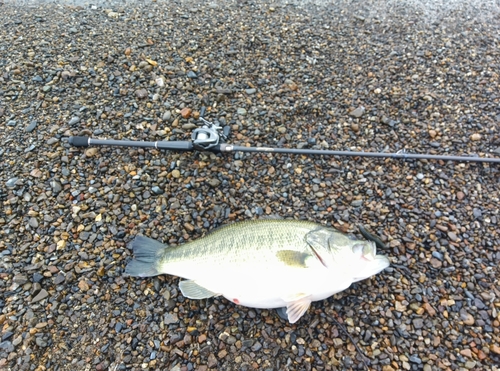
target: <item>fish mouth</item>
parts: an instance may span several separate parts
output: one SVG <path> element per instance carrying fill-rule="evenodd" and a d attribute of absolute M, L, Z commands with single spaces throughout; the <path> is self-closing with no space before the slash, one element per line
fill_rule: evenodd
<path fill-rule="evenodd" d="M 353 277 L 353 283 L 358 281 L 363 280 L 377 274 L 385 269 L 390 266 L 390 261 L 388 257 L 384 255 L 375 255 L 373 260 L 371 260 L 364 266 L 362 270 L 362 274 L 358 277 L 357 276 Z"/>
<path fill-rule="evenodd" d="M 375 258 L 375 260 L 380 267 L 381 267 L 380 270 L 382 270 L 390 266 L 390 261 L 388 257 L 384 255 L 376 255 Z"/>

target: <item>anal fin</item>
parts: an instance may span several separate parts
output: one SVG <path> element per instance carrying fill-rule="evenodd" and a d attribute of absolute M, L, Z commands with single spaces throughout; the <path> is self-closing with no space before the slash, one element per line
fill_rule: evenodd
<path fill-rule="evenodd" d="M 186 298 L 195 299 L 203 299 L 208 298 L 220 295 L 207 289 L 197 283 L 193 280 L 184 280 L 179 282 L 179 287 L 182 293 Z"/>

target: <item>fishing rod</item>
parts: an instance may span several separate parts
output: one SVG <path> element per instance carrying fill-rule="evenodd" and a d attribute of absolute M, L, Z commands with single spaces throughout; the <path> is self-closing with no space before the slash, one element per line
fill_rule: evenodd
<path fill-rule="evenodd" d="M 204 108 L 202 108 L 199 120 L 202 122 L 202 127 L 197 128 L 192 132 L 191 141 L 157 141 L 153 142 L 145 141 L 100 139 L 96 139 L 85 136 L 72 136 L 68 138 L 68 143 L 76 147 L 103 146 L 119 146 L 130 147 L 151 148 L 181 152 L 206 151 L 217 153 L 245 152 L 272 153 L 279 153 L 303 155 L 338 156 L 365 157 L 371 157 L 401 159 L 414 159 L 437 160 L 467 162 L 477 162 L 500 163 L 500 158 L 490 157 L 480 157 L 476 155 L 466 156 L 454 156 L 423 154 L 415 154 L 409 153 L 404 150 L 395 153 L 373 152 L 342 151 L 309 149 L 298 149 L 267 147 L 250 147 L 225 143 L 229 136 L 230 130 L 229 126 L 222 127 L 218 125 L 208 121 L 203 118 Z"/>

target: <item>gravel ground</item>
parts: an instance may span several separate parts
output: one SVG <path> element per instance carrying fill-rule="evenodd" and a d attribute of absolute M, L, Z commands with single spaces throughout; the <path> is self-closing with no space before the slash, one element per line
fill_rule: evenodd
<path fill-rule="evenodd" d="M 499 165 L 430 161 L 253 154 L 165 153 L 155 150 L 109 147 L 75 148 L 68 145 L 68 135 L 141 140 L 188 140 L 202 106 L 209 106 L 207 118 L 232 127 L 231 142 L 240 145 L 396 152 L 405 149 L 412 153 L 500 155 L 500 34 L 497 1 L 478 2 L 427 13 L 421 3 L 367 1 L 342 1 L 328 5 L 260 1 L 170 2 L 145 2 L 102 5 L 47 4 L 22 6 L 7 0 L 0 7 L 0 153 L 0 370 L 385 370 L 495 370 L 500 361 L 500 262 Z M 386 243 L 393 266 L 380 274 L 312 307 L 294 326 L 280 319 L 275 310 L 258 310 L 238 306 L 219 298 L 192 302 L 179 294 L 177 277 L 139 279 L 122 276 L 131 252 L 126 245 L 139 233 L 173 245 L 197 238 L 223 223 L 271 216 L 313 220 L 359 235 L 357 225 L 363 224 Z M 487 11 L 474 13 L 482 3 Z"/>

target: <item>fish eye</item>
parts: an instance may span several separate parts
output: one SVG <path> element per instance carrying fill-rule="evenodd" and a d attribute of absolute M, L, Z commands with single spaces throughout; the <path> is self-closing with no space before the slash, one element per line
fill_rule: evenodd
<path fill-rule="evenodd" d="M 375 254 L 374 250 L 372 246 L 368 244 L 355 244 L 352 248 L 352 252 L 354 253 L 356 257 L 360 257 L 366 260 L 371 261 L 375 259 Z"/>
<path fill-rule="evenodd" d="M 364 245 L 360 244 L 354 244 L 352 248 L 352 252 L 356 255 L 360 256 L 361 255 L 364 253 Z"/>

